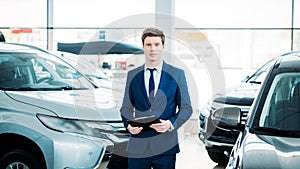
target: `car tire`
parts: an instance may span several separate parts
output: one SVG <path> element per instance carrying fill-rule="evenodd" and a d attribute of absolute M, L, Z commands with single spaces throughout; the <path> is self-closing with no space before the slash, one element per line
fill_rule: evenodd
<path fill-rule="evenodd" d="M 107 167 L 109 169 L 128 169 L 128 157 L 118 156 L 120 155 L 113 154 Z"/>
<path fill-rule="evenodd" d="M 220 165 L 226 165 L 228 163 L 229 157 L 228 157 L 222 152 L 212 150 L 214 149 L 206 148 L 209 156 L 211 160 Z"/>
<path fill-rule="evenodd" d="M 40 161 L 33 154 L 26 150 L 20 149 L 14 149 L 7 152 L 1 157 L 0 162 L 0 168 L 3 169 L 8 169 L 10 165 L 14 167 L 12 168 L 21 168 L 21 167 L 25 169 L 42 169 L 46 168 L 42 165 L 44 163 Z"/>

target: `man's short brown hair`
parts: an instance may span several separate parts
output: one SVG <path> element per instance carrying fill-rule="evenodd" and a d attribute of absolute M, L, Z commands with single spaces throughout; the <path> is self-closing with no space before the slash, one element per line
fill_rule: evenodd
<path fill-rule="evenodd" d="M 144 46 L 144 41 L 146 37 L 160 37 L 163 45 L 165 44 L 165 36 L 162 30 L 155 28 L 147 28 L 143 31 L 142 38 L 142 42 Z"/>

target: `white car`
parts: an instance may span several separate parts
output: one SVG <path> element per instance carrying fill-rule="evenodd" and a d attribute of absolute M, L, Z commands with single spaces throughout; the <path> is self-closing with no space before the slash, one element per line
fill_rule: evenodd
<path fill-rule="evenodd" d="M 121 138 L 116 136 L 123 134 L 116 132 L 124 126 L 113 125 L 107 122 L 120 120 L 119 112 L 111 96 L 110 91 L 104 88 L 95 90 L 94 85 L 84 76 L 60 58 L 36 47 L 18 44 L 0 43 L 0 127 L 0 168 L 52 169 L 81 168 L 89 169 L 100 168 L 105 168 L 110 158 L 115 143 L 123 142 Z"/>

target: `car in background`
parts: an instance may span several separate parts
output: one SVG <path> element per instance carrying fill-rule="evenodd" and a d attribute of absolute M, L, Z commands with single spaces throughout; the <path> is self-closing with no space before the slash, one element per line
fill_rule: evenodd
<path fill-rule="evenodd" d="M 90 60 L 86 58 L 86 56 L 74 54 L 73 53 L 56 51 L 51 51 L 51 53 L 60 57 L 68 63 L 70 64 L 82 73 L 86 75 L 94 84 L 101 88 L 106 88 L 110 89 L 114 91 L 123 92 L 124 88 L 125 88 L 125 84 L 124 80 L 117 80 L 117 78 L 114 78 L 113 74 L 109 73 L 102 69 L 92 64 Z"/>
<path fill-rule="evenodd" d="M 78 71 L 60 58 L 34 46 L 1 42 L 0 47 L 0 119 L 0 168 L 27 168 L 31 169 L 42 168 L 46 169 L 69 168 L 106 168 L 111 157 L 116 149 L 115 145 L 122 143 L 126 140 L 126 135 L 119 131 L 124 130 L 124 127 L 117 123 L 120 118 L 120 113 L 112 99 L 110 90 L 103 88 L 99 88 L 90 82 L 87 77 Z"/>
<path fill-rule="evenodd" d="M 261 85 L 265 78 L 268 71 L 275 61 L 275 59 L 272 59 L 258 69 L 255 73 L 250 76 L 248 76 L 239 84 L 229 88 L 224 91 L 218 93 L 200 110 L 199 121 L 199 130 L 198 137 L 204 144 L 208 154 L 211 160 L 221 165 L 227 164 L 231 150 L 235 143 L 239 134 L 238 131 L 221 128 L 212 122 L 211 118 L 212 113 L 219 108 L 228 107 L 236 107 L 240 108 L 242 113 L 241 118 L 241 124 L 245 124 L 245 123 L 249 109 L 253 102 Z"/>
<path fill-rule="evenodd" d="M 262 169 L 270 169 L 279 168 L 284 169 L 299 168 L 300 152 L 300 52 L 292 52 L 282 57 L 278 57 L 272 65 L 260 90 L 251 107 L 246 123 L 241 125 L 241 118 L 243 114 L 240 108 L 236 107 L 226 107 L 218 109 L 212 114 L 212 122 L 218 124 L 218 126 L 228 130 L 234 130 L 240 132 L 237 140 L 231 152 L 226 169 L 245 169 L 249 168 Z"/>
<path fill-rule="evenodd" d="M 0 42 L 5 42 L 5 40 L 6 42 L 5 37 L 1 31 L 0 32 Z"/>

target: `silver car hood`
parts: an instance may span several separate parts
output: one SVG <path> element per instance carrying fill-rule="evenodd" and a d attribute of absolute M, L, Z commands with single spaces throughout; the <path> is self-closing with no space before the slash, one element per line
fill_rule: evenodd
<path fill-rule="evenodd" d="M 253 168 L 257 169 L 262 168 L 270 168 L 292 169 L 299 168 L 300 154 L 300 138 L 277 137 L 275 136 L 258 136 L 250 133 L 245 137 L 247 137 L 244 145 L 243 168 Z"/>
<path fill-rule="evenodd" d="M 101 88 L 93 90 L 77 90 L 55 91 L 7 91 L 7 94 L 14 100 L 20 103 L 26 104 L 25 107 L 32 106 L 39 108 L 37 113 L 41 113 L 51 115 L 56 115 L 60 117 L 67 118 L 77 119 L 92 120 L 120 121 L 121 119 L 120 114 L 117 108 L 111 93 L 113 93 L 106 89 Z M 15 104 L 10 106 L 13 110 L 18 104 L 13 103 Z M 7 104 L 7 108 L 10 109 L 9 105 Z"/>

